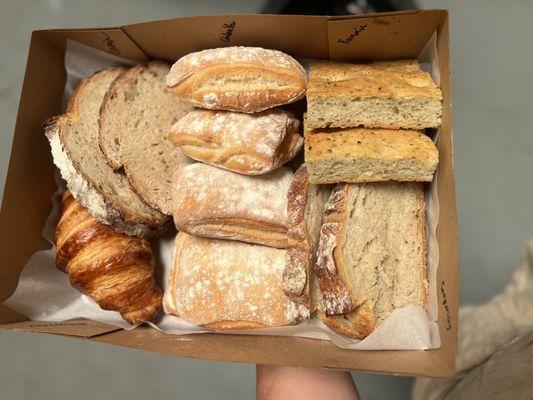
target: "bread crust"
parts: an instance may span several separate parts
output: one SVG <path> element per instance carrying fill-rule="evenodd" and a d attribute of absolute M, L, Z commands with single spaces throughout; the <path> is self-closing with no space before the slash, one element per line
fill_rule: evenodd
<path fill-rule="evenodd" d="M 328 316 L 324 314 L 318 314 L 321 321 L 329 327 L 347 336 L 357 339 L 364 339 L 374 331 L 376 327 L 376 321 L 371 311 L 370 311 L 364 306 L 360 306 L 356 311 L 341 315 Z"/>
<path fill-rule="evenodd" d="M 173 209 L 174 221 L 178 230 L 200 236 L 236 240 L 280 248 L 287 248 L 287 198 L 292 172 L 284 167 L 260 177 L 250 177 L 198 163 L 189 165 L 177 171 L 174 177 L 174 200 Z"/>
<path fill-rule="evenodd" d="M 110 68 L 97 73 L 83 81 L 73 94 L 68 104 L 65 114 L 47 120 L 43 125 L 44 131 L 51 145 L 54 161 L 74 198 L 79 202 L 95 217 L 105 224 L 110 225 L 117 231 L 136 236 L 147 236 L 159 234 L 168 227 L 170 219 L 162 214 L 153 218 L 145 218 L 131 212 L 120 204 L 105 195 L 91 177 L 69 156 L 68 151 L 63 144 L 63 140 L 65 125 L 70 119 L 75 119 L 79 111 L 77 106 L 79 97 L 91 79 L 97 79 L 104 74 L 111 74 L 118 75 L 124 72 L 125 68 Z"/>
<path fill-rule="evenodd" d="M 334 315 L 345 314 L 353 310 L 357 304 L 354 295 L 348 287 L 339 277 L 337 265 L 342 263 L 341 249 L 338 247 L 344 226 L 344 220 L 347 207 L 347 197 L 348 185 L 343 183 L 335 186 L 325 206 L 323 223 L 320 234 L 319 247 L 317 253 L 317 261 L 315 269 L 323 299 L 325 316 Z"/>
<path fill-rule="evenodd" d="M 250 218 L 210 218 L 198 219 L 179 225 L 181 230 L 190 234 L 204 237 L 243 241 L 244 242 L 264 245 L 279 248 L 287 248 L 287 237 L 286 230 L 283 226 L 260 222 Z"/>
<path fill-rule="evenodd" d="M 309 281 L 309 276 L 312 253 L 308 238 L 307 226 L 305 216 L 306 204 L 308 200 L 309 188 L 309 183 L 307 173 L 307 169 L 304 163 L 296 172 L 292 180 L 288 195 L 287 210 L 288 223 L 287 224 L 287 230 L 288 244 L 286 256 L 286 264 L 283 276 L 283 286 L 285 294 L 294 302 L 301 304 L 310 310 Z"/>
<path fill-rule="evenodd" d="M 198 326 L 214 330 L 230 330 L 262 328 L 293 324 L 305 316 L 305 311 L 285 297 L 282 292 L 280 263 L 284 258 L 284 250 L 221 240 L 200 238 L 180 232 L 177 237 L 173 264 L 163 302 L 164 311 L 168 314 L 178 316 Z"/>
<path fill-rule="evenodd" d="M 267 173 L 281 166 L 293 158 L 301 148 L 303 143 L 301 136 L 297 133 L 300 123 L 292 113 L 279 109 L 274 109 L 251 115 L 248 114 L 198 109 L 191 112 L 181 119 L 171 128 L 170 139 L 175 145 L 180 146 L 186 155 L 196 160 L 225 169 L 247 175 L 258 175 Z"/>
<path fill-rule="evenodd" d="M 189 54 L 179 59 L 172 67 L 167 79 L 167 85 L 173 93 L 184 100 L 192 102 L 196 106 L 204 108 L 249 113 L 254 113 L 285 104 L 291 103 L 305 96 L 307 77 L 304 69 L 298 62 L 288 55 L 276 50 L 270 50 L 253 47 L 229 47 L 206 50 Z M 230 82 L 238 80 L 241 87 Z"/>

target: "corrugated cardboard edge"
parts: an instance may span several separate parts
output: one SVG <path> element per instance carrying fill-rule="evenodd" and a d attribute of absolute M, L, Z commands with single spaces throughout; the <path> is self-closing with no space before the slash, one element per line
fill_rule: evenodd
<path fill-rule="evenodd" d="M 290 337 L 214 334 L 205 333 L 180 336 L 168 334 L 143 326 L 131 331 L 118 331 L 90 339 L 101 343 L 114 344 L 142 350 L 178 356 L 219 361 L 244 362 L 262 364 L 319 367 L 343 370 L 357 370 L 376 373 L 403 375 L 412 375 L 434 377 L 451 377 L 453 372 L 450 368 L 431 356 L 431 351 L 354 351 L 341 349 L 328 341 Z"/>
<path fill-rule="evenodd" d="M 27 332 L 40 333 L 55 334 L 78 337 L 90 338 L 94 337 L 115 331 L 121 330 L 121 328 L 86 319 L 73 319 L 73 320 L 58 322 L 30 321 L 26 321 L 2 325 L 0 326 L 0 330 L 8 330 L 18 332 Z"/>
<path fill-rule="evenodd" d="M 455 373 L 456 346 L 458 323 L 459 295 L 459 264 L 457 230 L 457 219 L 455 187 L 453 141 L 451 105 L 451 72 L 449 34 L 449 17 L 446 11 L 438 32 L 437 49 L 439 56 L 439 65 L 443 98 L 443 111 L 441 132 L 449 132 L 449 135 L 440 135 L 437 144 L 439 151 L 440 163 L 449 166 L 439 170 L 438 186 L 440 209 L 439 224 L 437 228 L 437 237 L 439 245 L 439 266 L 446 266 L 446 268 L 439 267 L 437 274 L 437 289 L 439 309 L 438 316 L 442 347 L 431 352 L 436 362 L 440 363 L 448 372 L 449 377 Z"/>
<path fill-rule="evenodd" d="M 257 22 L 267 17 L 277 19 L 277 24 L 286 25 L 291 17 L 294 24 L 284 33 L 296 35 L 293 54 L 298 56 L 299 49 L 314 42 L 306 38 L 307 31 L 298 28 L 302 17 L 311 22 L 314 37 L 321 46 L 326 42 L 327 47 L 316 52 L 321 57 L 343 58 L 342 52 L 329 48 L 333 27 L 346 27 L 344 20 L 360 22 L 364 19 L 379 19 L 409 15 L 439 18 L 438 48 L 444 99 L 443 130 L 451 133 L 437 144 L 442 154 L 441 165 L 447 165 L 447 171 L 439 180 L 439 196 L 444 209 L 437 233 L 442 254 L 440 264 L 447 266 L 438 270 L 439 304 L 439 325 L 443 344 L 441 348 L 427 351 L 353 351 L 340 349 L 329 342 L 289 337 L 239 336 L 212 334 L 177 336 L 168 335 L 144 326 L 131 331 L 117 330 L 91 337 L 82 325 L 77 326 L 81 331 L 69 330 L 91 340 L 173 355 L 219 360 L 335 368 L 394 374 L 440 377 L 450 377 L 454 374 L 458 300 L 458 272 L 455 199 L 450 107 L 448 12 L 438 9 L 395 14 L 354 17 L 231 16 L 199 17 L 146 23 L 104 29 L 115 43 L 127 42 L 129 50 L 120 50 L 122 55 L 143 60 L 148 56 L 173 60 L 176 56 L 173 48 L 166 54 L 157 48 L 148 53 L 146 49 L 157 34 L 156 26 L 163 24 L 182 26 L 178 30 L 193 26 L 206 26 L 192 22 L 197 18 L 211 21 L 213 29 L 227 29 L 207 38 L 199 27 L 195 32 L 207 47 L 220 47 L 219 41 L 231 26 L 232 17 L 239 26 L 253 26 L 257 32 Z M 65 74 L 63 65 L 64 45 L 67 37 L 114 54 L 109 45 L 103 42 L 102 29 L 81 30 L 39 31 L 33 33 L 10 162 L 0 217 L 0 254 L 5 254 L 0 271 L 0 280 L 10 282 L 0 288 L 0 300 L 6 299 L 12 292 L 20 272 L 19 268 L 32 253 L 46 244 L 39 234 L 48 212 L 48 203 L 42 202 L 36 205 L 31 201 L 36 182 L 40 193 L 52 193 L 55 189 L 52 172 L 53 168 L 48 152 L 41 151 L 46 144 L 43 135 L 39 135 L 41 121 L 60 112 L 60 95 L 64 86 Z M 0 329 L 38 332 L 45 328 L 50 333 L 64 334 L 69 331 L 68 326 L 39 326 L 27 321 L 17 324 L 21 317 L 4 307 L 0 307 Z M 240 36 L 235 28 L 227 45 L 245 44 L 253 46 L 253 41 Z M 261 40 L 272 40 L 266 30 Z M 25 220 L 32 221 L 31 227 L 20 225 Z M 224 18 L 231 19 L 230 23 L 223 22 Z M 31 168 L 35 164 L 44 168 Z M 11 251 L 15 243 L 17 251 Z"/>

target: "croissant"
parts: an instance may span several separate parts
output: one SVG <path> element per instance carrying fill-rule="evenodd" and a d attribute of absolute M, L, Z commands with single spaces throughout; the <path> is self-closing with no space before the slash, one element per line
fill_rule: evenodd
<path fill-rule="evenodd" d="M 65 192 L 62 198 L 60 220 L 57 226 L 55 239 L 57 249 L 56 262 L 57 268 L 68 274 L 72 286 L 96 301 L 102 309 L 118 311 L 128 323 L 133 324 L 152 320 L 161 309 L 162 293 L 154 279 L 154 257 L 149 242 L 142 238 L 130 236 L 117 232 L 93 217 L 75 200 L 69 192 Z"/>

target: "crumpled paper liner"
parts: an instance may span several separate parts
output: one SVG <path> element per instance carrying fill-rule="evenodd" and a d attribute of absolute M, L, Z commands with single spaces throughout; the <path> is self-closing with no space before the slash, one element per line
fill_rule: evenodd
<path fill-rule="evenodd" d="M 411 305 L 394 311 L 373 333 L 363 340 L 357 340 L 337 333 L 326 326 L 317 318 L 292 326 L 225 332 L 223 334 L 272 335 L 293 336 L 329 340 L 341 348 L 364 350 L 416 350 L 436 348 L 440 346 L 440 338 L 438 326 L 435 322 L 437 315 L 436 292 L 436 270 L 438 263 L 438 247 L 436 236 L 439 212 L 436 180 L 438 173 L 426 193 L 426 210 L 429 290 L 430 296 L 427 312 L 417 305 Z M 58 220 L 61 194 L 66 188 L 57 172 L 58 190 L 52 198 L 52 210 L 43 229 L 43 235 L 53 246 L 48 250 L 36 252 L 27 262 L 21 275 L 15 293 L 5 302 L 7 306 L 33 320 L 52 322 L 60 322 L 76 318 L 84 318 L 128 329 L 135 328 L 123 320 L 118 312 L 102 310 L 94 301 L 71 287 L 68 276 L 55 267 L 54 231 Z M 113 66 L 135 64 L 130 60 L 121 59 L 69 40 L 65 57 L 67 79 L 63 99 L 64 106 L 81 80 L 102 69 Z M 153 240 L 152 244 L 158 261 L 156 277 L 159 284 L 164 290 L 172 262 L 172 254 L 175 231 L 165 237 Z M 180 335 L 210 331 L 190 324 L 180 318 L 162 314 L 150 326 L 169 334 Z M 436 65 L 435 35 L 419 57 L 423 68 L 431 72 L 438 85 L 440 79 Z"/>

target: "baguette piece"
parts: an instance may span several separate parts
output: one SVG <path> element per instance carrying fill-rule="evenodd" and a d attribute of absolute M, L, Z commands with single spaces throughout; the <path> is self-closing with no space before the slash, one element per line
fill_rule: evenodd
<path fill-rule="evenodd" d="M 130 69 L 115 80 L 106 94 L 99 113 L 99 145 L 109 165 L 116 171 L 123 168 L 132 187 L 149 205 L 165 214 L 171 214 L 171 186 L 172 176 L 176 168 L 192 163 L 192 160 L 185 156 L 180 149 L 172 145 L 168 139 L 168 135 L 171 125 L 193 109 L 191 105 L 181 101 L 168 91 L 165 84 L 166 76 L 170 68 L 168 64 L 160 61 L 153 61 L 146 64 L 140 64 Z"/>
<path fill-rule="evenodd" d="M 111 84 L 120 74 L 124 73 L 125 68 L 110 68 L 95 74 L 82 82 L 70 99 L 66 113 L 61 116 L 50 119 L 44 125 L 45 132 L 51 146 L 54 161 L 74 198 L 82 204 L 95 218 L 119 231 L 130 235 L 143 236 L 158 232 L 167 224 L 169 218 L 146 204 L 131 188 L 128 180 L 124 174 L 114 172 L 107 164 L 98 144 L 98 113 L 104 97 Z"/>
<path fill-rule="evenodd" d="M 191 102 L 196 106 L 204 108 L 249 113 L 254 113 L 293 102 L 304 97 L 307 84 L 307 77 L 304 68 L 291 56 L 276 50 L 270 50 L 257 47 L 227 47 L 206 50 L 189 54 L 181 58 L 173 65 L 167 78 L 167 85 L 174 94 L 184 100 Z"/>
<path fill-rule="evenodd" d="M 287 299 L 282 290 L 282 275 L 284 268 L 286 250 L 231 241 L 196 237 L 180 232 L 177 237 L 173 264 L 164 296 L 163 307 L 167 314 L 178 316 L 193 324 L 209 329 L 224 330 L 262 328 L 294 324 L 300 319 L 309 317 L 305 310 Z"/>
<path fill-rule="evenodd" d="M 160 310 L 162 301 L 162 290 L 155 284 L 154 274 L 155 262 L 150 243 L 145 239 L 122 234 L 103 224 L 89 214 L 67 191 L 62 196 L 60 218 L 56 230 L 55 238 L 57 250 L 56 259 L 57 268 L 68 274 L 72 286 L 93 299 L 102 309 L 120 312 L 123 318 L 131 324 L 135 325 L 144 321 L 152 321 Z"/>
<path fill-rule="evenodd" d="M 292 301 L 305 306 L 312 315 L 318 308 L 320 294 L 314 270 L 321 226 L 324 213 L 324 207 L 333 188 L 329 185 L 314 185 L 309 183 L 307 166 L 303 164 L 296 172 L 290 186 L 288 197 L 287 211 L 288 217 L 288 244 L 285 270 L 283 276 L 283 285 L 285 293 Z"/>
<path fill-rule="evenodd" d="M 323 296 L 324 310 L 319 316 L 325 324 L 342 333 L 360 339 L 369 335 L 394 309 L 414 304 L 426 307 L 428 295 L 425 226 L 425 204 L 422 183 L 384 182 L 386 183 L 352 184 L 342 183 L 335 187 L 325 208 L 324 222 L 321 232 L 316 271 Z M 336 291 L 330 283 L 335 281 L 342 284 L 342 291 Z"/>
<path fill-rule="evenodd" d="M 220 169 L 206 164 L 195 163 L 178 170 L 174 178 L 174 188 L 173 213 L 176 226 L 178 230 L 194 235 L 206 237 L 236 240 L 281 248 L 287 248 L 287 197 L 293 173 L 284 166 L 268 174 L 255 177 L 251 177 Z"/>
<path fill-rule="evenodd" d="M 333 127 L 355 127 L 401 129 L 413 129 L 436 128 L 441 125 L 442 105 L 442 93 L 433 81 L 429 73 L 421 71 L 416 60 L 398 60 L 400 61 L 376 62 L 368 64 L 353 64 L 324 61 L 313 62 L 310 66 L 310 75 L 307 96 L 307 124 L 310 129 Z"/>
<path fill-rule="evenodd" d="M 305 132 L 305 161 L 308 166 L 310 182 L 316 184 L 347 182 L 354 183 L 385 181 L 393 180 L 398 181 L 432 181 L 434 172 L 438 164 L 438 151 L 435 145 L 429 137 L 419 131 L 374 129 L 346 128 L 348 129 L 322 129 Z"/>
<path fill-rule="evenodd" d="M 257 175 L 269 172 L 281 166 L 293 158 L 301 148 L 303 143 L 302 137 L 297 133 L 300 123 L 292 113 L 277 108 L 254 114 L 249 114 L 198 109 L 191 112 L 177 122 L 171 129 L 170 140 L 181 148 L 186 155 L 196 160 L 232 171 L 248 175 Z"/>

